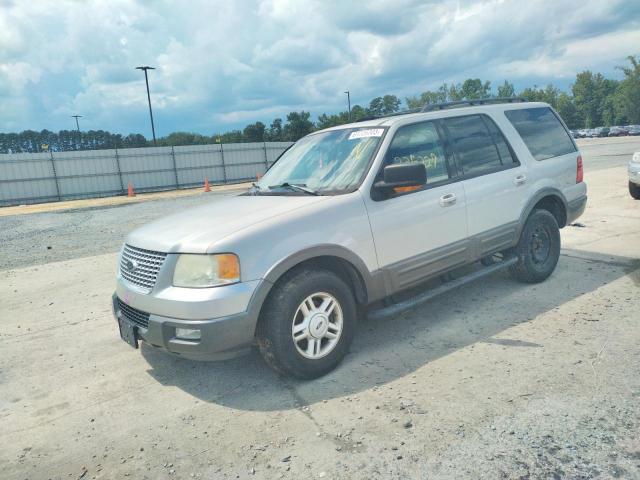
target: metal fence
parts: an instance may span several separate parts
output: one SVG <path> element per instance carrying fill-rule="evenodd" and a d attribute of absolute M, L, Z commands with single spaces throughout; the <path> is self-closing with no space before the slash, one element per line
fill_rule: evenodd
<path fill-rule="evenodd" d="M 262 174 L 288 146 L 291 142 L 270 142 L 262 143 L 221 144 L 169 147 L 157 147 L 80 151 L 37 153 L 0 154 L 0 206 L 4 206 L 126 194 L 129 182 L 137 192 L 145 192 L 187 188 L 202 185 L 206 177 L 213 184 L 224 184 L 255 180 L 256 176 Z"/>

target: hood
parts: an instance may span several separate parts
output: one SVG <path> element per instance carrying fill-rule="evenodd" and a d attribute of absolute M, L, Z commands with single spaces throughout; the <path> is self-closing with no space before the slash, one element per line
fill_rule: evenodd
<path fill-rule="evenodd" d="M 159 219 L 136 229 L 127 236 L 126 243 L 136 247 L 155 251 L 173 253 L 205 253 L 210 245 L 229 235 L 277 216 L 327 200 L 332 197 L 324 196 L 241 196 L 229 197 Z"/>

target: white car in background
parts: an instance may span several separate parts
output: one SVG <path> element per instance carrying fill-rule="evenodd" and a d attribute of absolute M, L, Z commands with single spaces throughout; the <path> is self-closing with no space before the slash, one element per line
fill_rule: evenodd
<path fill-rule="evenodd" d="M 634 153 L 632 158 L 628 165 L 629 181 L 629 191 L 631 196 L 636 200 L 640 199 L 640 151 Z"/>

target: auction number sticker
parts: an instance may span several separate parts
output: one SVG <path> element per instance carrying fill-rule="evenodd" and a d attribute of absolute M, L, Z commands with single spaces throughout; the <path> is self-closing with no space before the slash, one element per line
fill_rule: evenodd
<path fill-rule="evenodd" d="M 348 138 L 350 140 L 363 138 L 376 137 L 381 137 L 384 131 L 381 127 L 376 129 L 364 129 L 352 132 Z"/>

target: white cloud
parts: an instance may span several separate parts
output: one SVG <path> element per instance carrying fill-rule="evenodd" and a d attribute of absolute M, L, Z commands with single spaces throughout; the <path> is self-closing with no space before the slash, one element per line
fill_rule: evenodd
<path fill-rule="evenodd" d="M 499 82 L 506 78 L 522 83 L 568 82 L 581 69 L 604 69 L 610 75 L 626 55 L 640 53 L 640 6 L 637 2 L 589 0 L 579 2 L 546 0 L 520 1 L 447 0 L 439 3 L 416 0 L 371 0 L 365 3 L 340 0 L 232 0 L 165 3 L 129 0 L 48 1 L 22 2 L 5 2 L 0 12 L 0 130 L 70 128 L 69 114 L 83 114 L 83 128 L 101 128 L 125 133 L 148 130 L 145 87 L 142 73 L 133 68 L 144 63 L 157 68 L 149 73 L 156 125 L 161 135 L 178 129 L 212 133 L 262 119 L 265 123 L 294 109 L 306 109 L 318 114 L 344 108 L 344 90 L 351 90 L 353 102 L 366 103 L 371 97 L 388 93 L 411 95 L 444 82 L 461 81 L 470 75 Z"/>

